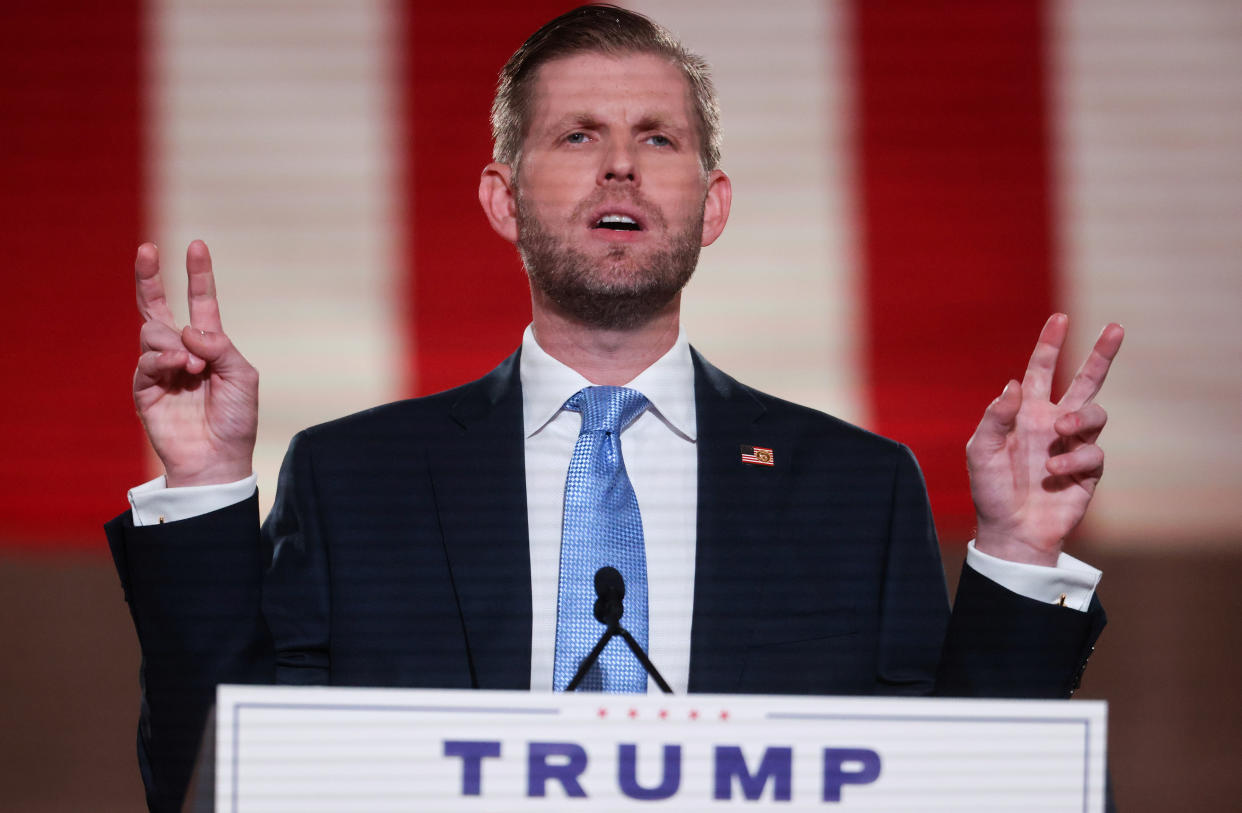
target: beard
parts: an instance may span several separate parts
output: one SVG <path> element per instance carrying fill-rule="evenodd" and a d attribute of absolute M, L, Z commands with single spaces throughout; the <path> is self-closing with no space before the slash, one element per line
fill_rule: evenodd
<path fill-rule="evenodd" d="M 532 287 L 544 295 L 568 315 L 591 327 L 613 330 L 628 330 L 645 323 L 667 305 L 683 289 L 693 274 L 699 254 L 703 222 L 702 210 L 682 231 L 672 234 L 667 246 L 643 252 L 628 244 L 616 244 L 598 258 L 567 246 L 543 226 L 519 191 L 516 197 L 517 245 Z M 569 221 L 572 226 L 583 223 L 588 211 L 603 203 L 603 198 L 594 197 L 577 206 Z M 649 225 L 663 227 L 665 222 L 659 211 L 634 194 L 629 197 L 649 214 Z"/>

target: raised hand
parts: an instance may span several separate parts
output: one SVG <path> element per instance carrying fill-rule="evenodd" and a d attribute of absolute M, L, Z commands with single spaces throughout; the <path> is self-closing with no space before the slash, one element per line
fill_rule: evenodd
<path fill-rule="evenodd" d="M 141 352 L 134 377 L 134 402 L 152 445 L 164 466 L 169 487 L 228 483 L 250 476 L 257 426 L 258 374 L 223 333 L 209 252 L 203 241 L 193 241 L 188 248 L 186 259 L 190 324 L 178 330 L 168 305 L 159 269 L 158 248 L 149 242 L 139 247 L 135 264 L 137 306 L 145 321 L 140 333 Z"/>
<path fill-rule="evenodd" d="M 1055 367 L 1068 330 L 1068 317 L 1055 313 L 1043 328 L 1021 384 L 1011 379 L 1000 396 L 990 404 L 967 446 L 967 459 L 978 523 L 975 547 L 986 553 L 1013 561 L 1054 566 L 1067 534 L 1082 520 L 1103 470 L 1104 454 L 1096 442 L 1108 416 L 1094 400 L 1121 345 L 1124 333 L 1121 325 L 1111 324 L 1105 327 L 1062 398 L 1055 404 L 1050 401 Z"/>

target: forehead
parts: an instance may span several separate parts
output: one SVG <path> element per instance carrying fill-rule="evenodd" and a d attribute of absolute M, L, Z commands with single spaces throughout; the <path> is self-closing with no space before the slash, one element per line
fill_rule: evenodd
<path fill-rule="evenodd" d="M 668 58 L 652 54 L 630 54 L 614 56 L 600 53 L 582 53 L 550 61 L 539 67 L 533 87 L 531 124 L 534 129 L 555 125 L 565 118 L 589 116 L 624 122 L 656 117 L 677 125 L 690 126 L 692 119 L 689 83 L 677 66 Z"/>

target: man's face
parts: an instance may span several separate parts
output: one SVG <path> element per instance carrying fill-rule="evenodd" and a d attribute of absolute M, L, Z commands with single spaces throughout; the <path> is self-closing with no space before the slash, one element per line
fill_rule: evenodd
<path fill-rule="evenodd" d="M 617 57 L 588 53 L 549 62 L 540 68 L 535 83 L 530 125 L 514 180 L 518 246 L 535 289 L 573 317 L 597 327 L 623 329 L 640 324 L 673 299 L 692 275 L 700 247 L 715 239 L 716 227 L 705 241 L 704 204 L 712 178 L 699 163 L 699 142 L 685 79 L 674 65 L 659 56 L 640 54 Z"/>

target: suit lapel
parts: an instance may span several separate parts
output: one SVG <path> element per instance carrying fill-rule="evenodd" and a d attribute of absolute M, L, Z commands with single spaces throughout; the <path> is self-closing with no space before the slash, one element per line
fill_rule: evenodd
<path fill-rule="evenodd" d="M 691 692 L 729 692 L 737 690 L 751 633 L 750 625 L 760 601 L 770 559 L 767 548 L 771 507 L 777 504 L 786 465 L 793 452 L 764 420 L 766 409 L 750 391 L 706 362 L 694 351 L 698 460 L 698 504 L 695 581 L 689 688 Z M 741 459 L 741 445 L 763 446 L 774 450 L 776 466 L 747 465 Z"/>
<path fill-rule="evenodd" d="M 462 388 L 450 411 L 454 429 L 431 447 L 429 465 L 446 553 L 467 640 L 476 688 L 529 689 L 532 617 L 519 354 L 515 353 L 487 376 Z M 693 693 L 736 691 L 751 635 L 751 622 L 768 576 L 768 514 L 778 502 L 785 465 L 795 451 L 764 422 L 765 406 L 747 389 L 693 353 L 698 441 L 698 498 L 695 585 L 689 687 Z M 740 445 L 766 446 L 776 452 L 775 467 L 747 465 L 740 460 Z"/>
<path fill-rule="evenodd" d="M 432 449 L 429 463 L 446 553 L 466 637 L 474 685 L 478 688 L 528 689 L 530 677 L 531 597 L 521 389 L 519 375 L 518 351 L 484 378 L 460 389 L 460 396 L 451 406 L 452 429 Z"/>

